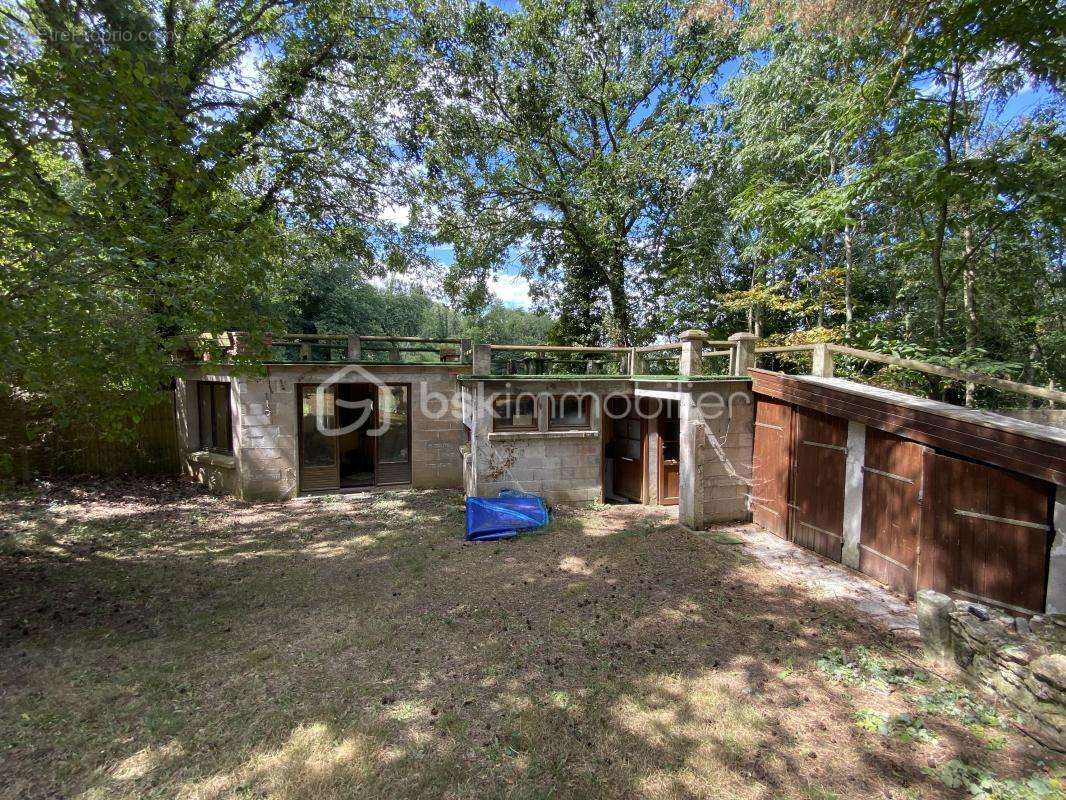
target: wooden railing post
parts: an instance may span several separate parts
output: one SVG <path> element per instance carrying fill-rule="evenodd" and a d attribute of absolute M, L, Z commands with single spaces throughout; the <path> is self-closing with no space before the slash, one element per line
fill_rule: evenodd
<path fill-rule="evenodd" d="M 347 359 L 351 361 L 361 361 L 361 337 L 354 335 L 349 335 L 347 341 Z"/>
<path fill-rule="evenodd" d="M 472 358 L 472 341 L 469 339 L 461 339 L 459 348 L 460 352 L 459 359 L 460 363 L 468 363 L 468 360 Z"/>
<path fill-rule="evenodd" d="M 732 363 L 732 374 L 739 376 L 747 376 L 755 365 L 755 346 L 759 337 L 752 333 L 744 332 L 739 332 L 727 337 L 732 344 L 734 352 L 731 359 Z"/>

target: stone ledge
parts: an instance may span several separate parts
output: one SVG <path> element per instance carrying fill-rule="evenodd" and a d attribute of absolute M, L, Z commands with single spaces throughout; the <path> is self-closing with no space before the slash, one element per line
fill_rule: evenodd
<path fill-rule="evenodd" d="M 186 455 L 186 459 L 193 463 L 204 464 L 227 469 L 236 469 L 236 460 L 235 456 L 207 451 L 194 451 Z"/>
<path fill-rule="evenodd" d="M 599 438 L 599 432 L 594 430 L 556 430 L 554 431 L 501 431 L 491 432 L 487 435 L 489 441 L 506 441 L 574 439 L 594 439 Z"/>

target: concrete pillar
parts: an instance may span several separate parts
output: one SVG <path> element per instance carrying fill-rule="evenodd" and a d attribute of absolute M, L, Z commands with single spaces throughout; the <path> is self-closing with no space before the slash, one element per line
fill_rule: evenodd
<path fill-rule="evenodd" d="M 860 564 L 860 549 L 861 527 L 865 450 L 866 426 L 851 420 L 848 424 L 848 433 L 846 458 L 842 563 L 858 571 Z"/>
<path fill-rule="evenodd" d="M 754 334 L 745 332 L 739 332 L 729 336 L 729 341 L 733 343 L 734 354 L 731 360 L 733 367 L 734 374 L 741 376 L 749 375 L 751 368 L 755 366 L 755 347 L 759 337 Z"/>
<path fill-rule="evenodd" d="M 708 335 L 702 331 L 694 329 L 690 329 L 681 333 L 679 338 L 682 343 L 679 367 L 679 374 L 688 376 L 702 374 L 702 351 Z"/>
<path fill-rule="evenodd" d="M 1066 614 L 1066 486 L 1058 485 L 1056 491 L 1053 520 L 1054 536 L 1051 550 L 1046 592 L 1046 613 Z"/>
<path fill-rule="evenodd" d="M 491 354 L 491 350 L 489 345 L 479 344 L 473 347 L 472 366 L 472 374 L 483 376 L 491 375 L 492 371 Z"/>
<path fill-rule="evenodd" d="M 950 597 L 933 590 L 924 589 L 917 592 L 916 600 L 918 621 L 923 648 L 927 656 L 943 664 L 951 663 L 953 659 L 953 652 L 951 640 L 950 614 L 954 609 L 954 603 Z"/>
<path fill-rule="evenodd" d="M 700 477 L 697 462 L 697 454 L 699 438 L 703 434 L 702 421 L 691 395 L 687 393 L 682 393 L 678 401 L 680 434 L 679 449 L 679 523 L 691 529 L 699 529 L 702 525 L 702 498 L 699 492 Z"/>
<path fill-rule="evenodd" d="M 829 378 L 833 377 L 833 367 L 832 352 L 827 344 L 823 343 L 816 343 L 814 347 L 812 363 L 812 375 L 816 376 Z"/>
<path fill-rule="evenodd" d="M 361 361 L 361 338 L 358 336 L 351 335 L 348 337 L 347 348 L 347 359 L 350 361 Z"/>

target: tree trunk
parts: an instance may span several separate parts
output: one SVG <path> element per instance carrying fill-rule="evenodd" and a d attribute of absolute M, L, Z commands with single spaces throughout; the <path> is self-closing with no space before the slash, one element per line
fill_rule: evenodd
<path fill-rule="evenodd" d="M 752 333 L 761 338 L 762 334 L 762 321 L 761 308 L 759 303 L 754 301 L 748 305 L 747 314 L 747 332 Z M 761 271 L 759 266 L 755 263 L 752 270 L 752 275 L 749 288 L 753 289 L 760 284 L 760 275 Z"/>
<path fill-rule="evenodd" d="M 610 278 L 607 286 L 612 308 L 612 316 L 615 329 L 613 338 L 617 346 L 630 346 L 633 338 L 631 314 L 628 297 L 624 283 L 624 260 L 617 259 L 609 271 Z"/>
<path fill-rule="evenodd" d="M 963 280 L 963 302 L 965 318 L 965 346 L 968 351 L 974 350 L 978 345 L 978 337 L 979 327 L 975 292 L 976 275 L 973 240 L 971 227 L 967 225 L 963 231 L 964 248 L 962 276 Z M 966 407 L 973 407 L 975 403 L 974 393 L 976 386 L 968 381 L 966 387 Z"/>
<path fill-rule="evenodd" d="M 937 210 L 937 220 L 932 247 L 932 257 L 934 277 L 936 284 L 935 333 L 938 343 L 942 344 L 946 334 L 946 307 L 950 286 L 944 269 L 943 258 L 944 243 L 948 221 L 949 199 L 945 196 L 941 200 Z M 942 170 L 947 171 L 954 163 L 953 142 L 955 131 L 956 114 L 962 78 L 961 66 L 956 58 L 953 62 L 945 125 L 940 134 L 943 151 L 943 159 Z"/>
<path fill-rule="evenodd" d="M 844 285 L 845 317 L 845 338 L 848 339 L 850 332 L 850 326 L 853 320 L 854 310 L 852 291 L 853 247 L 853 230 L 851 225 L 846 225 L 844 229 L 845 281 Z"/>

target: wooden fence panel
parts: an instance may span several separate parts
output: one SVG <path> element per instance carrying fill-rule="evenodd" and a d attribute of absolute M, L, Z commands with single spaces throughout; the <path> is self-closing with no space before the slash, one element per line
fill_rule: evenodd
<path fill-rule="evenodd" d="M 788 528 L 789 468 L 791 459 L 792 409 L 789 405 L 773 399 L 760 396 L 757 400 L 752 473 L 751 504 L 754 522 L 782 538 L 788 538 Z"/>
<path fill-rule="evenodd" d="M 160 394 L 159 402 L 148 409 L 141 419 L 128 423 L 132 436 L 126 441 L 106 440 L 95 428 L 74 430 L 48 436 L 46 440 L 27 440 L 26 430 L 33 430 L 35 419 L 9 397 L 0 402 L 0 473 L 20 481 L 29 476 L 96 475 L 104 476 L 137 475 L 147 476 L 180 474 L 180 467 L 173 392 L 167 391 Z"/>
<path fill-rule="evenodd" d="M 904 594 L 914 595 L 921 512 L 920 497 L 924 448 L 920 445 L 872 428 L 866 434 L 860 549 L 860 570 Z"/>

